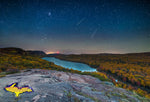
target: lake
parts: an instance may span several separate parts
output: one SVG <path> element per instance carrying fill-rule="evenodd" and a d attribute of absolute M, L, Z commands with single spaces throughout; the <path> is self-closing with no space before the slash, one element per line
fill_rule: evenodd
<path fill-rule="evenodd" d="M 45 58 L 41 58 L 50 62 L 53 62 L 55 64 L 65 68 L 70 69 L 76 70 L 84 72 L 95 72 L 96 70 L 97 69 L 93 68 L 86 64 L 75 62 L 68 61 L 57 59 L 59 58 L 51 57 L 43 57 Z"/>

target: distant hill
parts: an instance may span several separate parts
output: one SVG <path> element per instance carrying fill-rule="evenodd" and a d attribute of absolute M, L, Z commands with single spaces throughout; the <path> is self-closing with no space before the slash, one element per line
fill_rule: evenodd
<path fill-rule="evenodd" d="M 150 56 L 150 52 L 142 52 L 138 53 L 128 53 L 125 55 L 143 55 Z"/>
<path fill-rule="evenodd" d="M 10 47 L 6 47 L 8 48 L 0 48 L 0 53 L 13 54 L 19 54 L 23 55 L 26 54 L 26 51 L 20 48 Z"/>
<path fill-rule="evenodd" d="M 46 55 L 46 53 L 42 51 L 25 51 L 30 55 L 43 55 L 41 56 Z"/>
<path fill-rule="evenodd" d="M 98 56 L 96 57 L 100 56 L 98 57 L 103 56 L 111 56 L 109 57 L 118 56 L 118 57 L 121 56 L 119 57 L 124 56 L 150 56 L 150 52 L 142 52 L 138 53 L 130 53 L 120 54 L 106 53 L 90 54 L 67 54 L 69 55 L 65 54 L 48 54 L 45 56 L 50 57 L 61 57 L 59 56 L 66 58 L 64 57 L 75 56 Z"/>
<path fill-rule="evenodd" d="M 47 54 L 43 51 L 31 50 L 25 50 L 21 48 L 11 47 L 8 47 L 4 48 L 0 48 L 0 53 L 13 54 L 29 55 L 43 55 L 41 56 L 46 55 L 51 57 L 52 56 L 56 56 L 59 55 L 57 56 L 65 55 L 67 54 L 63 54 L 59 53 L 60 54 L 56 53 L 52 54 Z M 150 56 L 150 52 L 142 52 L 140 53 L 132 53 L 120 54 L 106 53 L 91 54 L 78 54 L 81 55 L 136 55 L 134 56 L 139 55 L 137 56 L 142 55 Z M 71 55 L 77 55 L 75 54 L 68 54 Z"/>
<path fill-rule="evenodd" d="M 46 55 L 46 53 L 42 51 L 36 51 L 32 50 L 34 51 L 28 50 L 27 51 L 20 48 L 10 47 L 6 47 L 8 48 L 0 48 L 0 53 L 10 54 L 14 54 L 25 55 L 32 55 L 39 56 L 37 55 L 41 56 Z"/>
<path fill-rule="evenodd" d="M 150 55 L 150 52 L 141 52 L 137 53 L 126 53 L 122 54 L 116 53 L 104 53 L 92 54 L 79 54 L 82 55 Z M 73 55 L 74 55 L 74 54 L 73 53 Z"/>

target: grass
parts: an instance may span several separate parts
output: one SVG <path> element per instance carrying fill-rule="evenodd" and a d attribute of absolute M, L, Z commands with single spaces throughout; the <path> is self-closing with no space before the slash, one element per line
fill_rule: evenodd
<path fill-rule="evenodd" d="M 0 74 L 0 78 L 2 77 L 6 77 L 5 76 L 10 74 L 19 73 L 21 71 L 16 71 L 18 72 L 1 72 Z"/>
<path fill-rule="evenodd" d="M 98 99 L 88 95 L 80 92 L 75 92 L 80 95 L 91 99 L 95 101 L 96 102 L 100 102 Z"/>

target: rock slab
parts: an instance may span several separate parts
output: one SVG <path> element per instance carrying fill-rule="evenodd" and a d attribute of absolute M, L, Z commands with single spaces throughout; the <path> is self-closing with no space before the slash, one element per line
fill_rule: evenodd
<path fill-rule="evenodd" d="M 111 84 L 107 84 L 106 82 L 101 81 L 98 79 L 88 75 L 82 75 L 65 72 L 59 71 L 49 70 L 34 69 L 26 71 L 27 70 L 25 70 L 20 73 L 8 75 L 5 77 L 0 78 L 0 102 L 143 102 L 137 97 L 135 97 L 135 94 L 131 92 L 124 89 L 115 87 Z M 33 88 L 34 92 L 20 94 L 19 98 L 16 98 L 14 93 L 8 92 L 7 93 L 4 89 L 5 86 L 15 82 L 18 82 L 20 87 L 24 85 L 28 85 Z"/>

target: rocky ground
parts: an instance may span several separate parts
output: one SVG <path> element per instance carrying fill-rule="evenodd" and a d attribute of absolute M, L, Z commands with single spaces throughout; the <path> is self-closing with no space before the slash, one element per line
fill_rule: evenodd
<path fill-rule="evenodd" d="M 48 70 L 32 69 L 34 70 L 23 71 L 20 73 L 9 75 L 5 77 L 0 78 L 0 102 L 149 102 L 149 100 L 141 97 L 136 94 L 131 92 L 124 89 L 115 87 L 112 83 L 100 81 L 99 79 L 92 77 L 88 75 L 84 75 L 74 74 L 66 72 Z M 16 98 L 14 93 L 8 92 L 7 93 L 4 89 L 5 86 L 10 84 L 14 82 L 18 82 L 20 87 L 24 85 L 28 85 L 33 88 L 34 92 L 30 93 L 26 93 L 20 94 L 19 98 Z"/>

